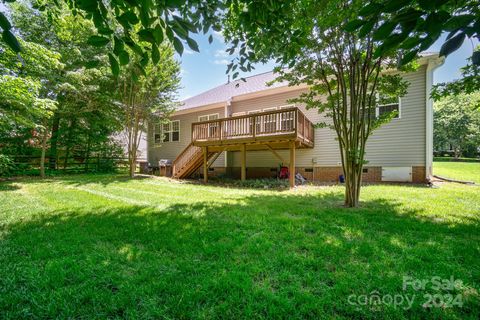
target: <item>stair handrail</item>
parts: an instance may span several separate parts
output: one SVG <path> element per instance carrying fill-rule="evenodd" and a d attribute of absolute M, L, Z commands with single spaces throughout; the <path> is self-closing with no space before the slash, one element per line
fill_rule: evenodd
<path fill-rule="evenodd" d="M 193 142 L 191 142 L 188 146 L 184 148 L 184 149 L 176 158 L 173 162 L 173 167 L 172 169 L 174 177 L 177 173 L 177 169 L 181 170 L 184 167 L 183 162 L 184 162 L 194 155 L 197 151 L 201 150 L 200 147 L 193 146 Z M 188 155 L 189 157 L 186 156 Z"/>

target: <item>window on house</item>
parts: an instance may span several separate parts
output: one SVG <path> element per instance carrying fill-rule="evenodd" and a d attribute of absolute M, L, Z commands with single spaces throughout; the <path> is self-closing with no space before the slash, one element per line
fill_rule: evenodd
<path fill-rule="evenodd" d="M 257 118 L 255 126 L 255 131 L 256 133 L 260 133 L 261 128 L 261 124 Z M 249 118 L 249 126 L 250 134 L 253 134 L 253 118 Z M 250 110 L 252 111 L 248 111 L 248 115 L 251 115 L 256 114 L 262 112 L 259 110 Z"/>
<path fill-rule="evenodd" d="M 400 98 L 397 96 L 384 96 L 380 95 L 377 97 L 378 105 L 376 109 L 376 116 L 379 117 L 387 113 L 396 112 L 395 116 L 392 118 L 396 119 L 400 118 Z"/>
<path fill-rule="evenodd" d="M 160 124 L 156 124 L 154 127 L 154 144 L 159 144 L 163 142 L 179 141 L 180 135 L 180 122 L 179 120 L 175 120 L 166 123 Z"/>
<path fill-rule="evenodd" d="M 216 122 L 212 122 L 214 123 L 209 123 L 205 125 L 205 129 L 207 129 L 208 135 L 209 137 L 213 137 L 217 134 L 218 128 L 218 123 Z M 204 115 L 198 117 L 199 122 L 214 120 L 216 120 L 219 118 L 219 114 L 217 112 L 216 114 Z"/>
<path fill-rule="evenodd" d="M 160 124 L 155 124 L 154 127 L 154 134 L 153 136 L 154 144 L 160 144 L 162 141 L 162 125 Z"/>
<path fill-rule="evenodd" d="M 268 114 L 263 116 L 264 118 L 264 132 L 268 133 L 272 133 L 276 131 L 276 126 L 277 118 L 278 114 L 276 113 L 273 114 Z M 275 107 L 271 107 L 273 108 L 266 108 L 262 110 L 265 112 L 274 111 L 278 109 Z"/>

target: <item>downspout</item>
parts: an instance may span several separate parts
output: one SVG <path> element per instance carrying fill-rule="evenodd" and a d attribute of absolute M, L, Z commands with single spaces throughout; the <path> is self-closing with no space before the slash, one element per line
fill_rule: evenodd
<path fill-rule="evenodd" d="M 224 117 L 230 117 L 231 115 L 231 108 L 232 98 L 228 99 L 225 105 L 224 113 Z M 225 168 L 225 172 L 227 172 L 228 164 L 228 153 L 227 151 L 223 151 L 225 152 L 224 163 Z"/>
<path fill-rule="evenodd" d="M 430 181 L 433 175 L 433 169 L 432 171 L 433 163 L 433 99 L 430 97 L 433 84 L 433 74 L 434 70 L 443 64 L 444 59 L 435 58 L 433 59 L 429 59 L 426 72 L 426 146 L 425 169 L 425 177 L 426 181 Z"/>

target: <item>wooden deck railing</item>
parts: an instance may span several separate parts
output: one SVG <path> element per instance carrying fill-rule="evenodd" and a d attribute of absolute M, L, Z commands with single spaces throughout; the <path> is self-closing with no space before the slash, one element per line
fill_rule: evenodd
<path fill-rule="evenodd" d="M 174 161 L 173 164 L 173 175 L 176 176 L 180 170 L 181 170 L 187 166 L 190 161 L 196 156 L 198 156 L 202 153 L 202 149 L 199 147 L 193 145 L 193 143 L 190 143 L 177 157 Z"/>
<path fill-rule="evenodd" d="M 193 123 L 192 126 L 192 142 L 205 141 L 218 141 L 248 138 L 266 137 L 280 135 L 290 136 L 302 139 L 308 143 L 313 143 L 314 139 L 314 129 L 313 125 L 297 107 L 284 109 L 274 111 L 264 112 L 241 116 L 232 117 Z"/>

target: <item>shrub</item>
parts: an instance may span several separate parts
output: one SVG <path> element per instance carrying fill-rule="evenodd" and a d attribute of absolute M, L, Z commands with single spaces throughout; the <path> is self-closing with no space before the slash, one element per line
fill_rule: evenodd
<path fill-rule="evenodd" d="M 15 165 L 13 161 L 10 157 L 6 155 L 0 154 L 0 176 L 8 176 L 12 174 L 12 173 L 15 169 Z"/>
<path fill-rule="evenodd" d="M 226 186 L 239 187 L 243 188 L 264 189 L 284 189 L 289 188 L 289 181 L 286 179 L 264 178 L 260 179 L 250 179 L 243 181 L 237 179 L 233 179 L 223 178 L 218 177 L 211 180 L 217 183 Z"/>

